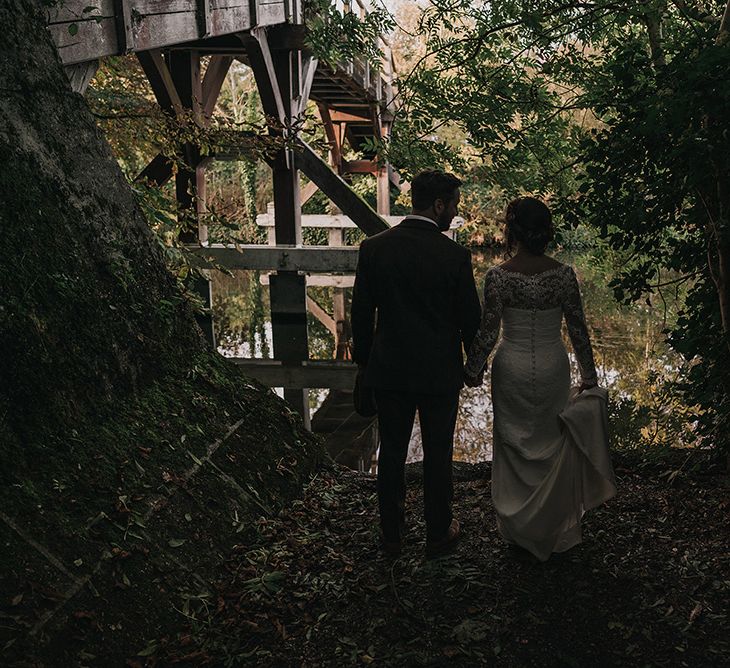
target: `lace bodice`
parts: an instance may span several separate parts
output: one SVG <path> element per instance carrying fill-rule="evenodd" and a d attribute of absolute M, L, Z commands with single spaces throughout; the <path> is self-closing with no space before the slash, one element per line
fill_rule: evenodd
<path fill-rule="evenodd" d="M 485 367 L 487 360 L 499 337 L 503 309 L 512 308 L 539 311 L 558 307 L 562 308 L 569 335 L 578 363 L 582 380 L 587 383 L 595 383 L 597 379 L 592 349 L 587 329 L 576 274 L 569 265 L 561 265 L 555 268 L 533 275 L 529 275 L 505 270 L 498 266 L 490 268 L 485 278 L 483 311 L 480 327 L 468 354 L 465 371 L 470 376 L 477 376 Z"/>

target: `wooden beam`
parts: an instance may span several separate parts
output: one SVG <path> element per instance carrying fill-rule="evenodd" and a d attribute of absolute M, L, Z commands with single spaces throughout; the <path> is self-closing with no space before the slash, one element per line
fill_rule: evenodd
<path fill-rule="evenodd" d="M 376 234 L 389 228 L 385 220 L 374 211 L 360 196 L 356 194 L 342 178 L 333 171 L 304 141 L 300 139 L 295 156 L 298 167 L 309 179 L 316 183 L 325 194 L 369 236 Z"/>
<path fill-rule="evenodd" d="M 388 165 L 381 165 L 376 172 L 376 178 L 377 182 L 376 187 L 376 200 L 378 213 L 382 215 L 390 215 L 390 182 L 388 174 Z"/>
<path fill-rule="evenodd" d="M 188 246 L 195 257 L 198 265 L 207 268 L 224 267 L 231 270 L 273 270 L 328 273 L 354 273 L 357 265 L 358 248 L 354 246 L 339 247 L 323 246 L 272 246 L 260 244 L 232 246 L 220 244 L 211 244 L 207 246 Z"/>
<path fill-rule="evenodd" d="M 211 26 L 211 11 L 210 0 L 197 0 L 198 22 L 198 26 L 200 37 L 206 37 L 210 34 Z"/>
<path fill-rule="evenodd" d="M 118 53 L 124 54 L 135 49 L 135 43 L 132 22 L 132 12 L 130 4 L 130 0 L 114 0 L 114 8 L 115 14 L 117 35 Z"/>
<path fill-rule="evenodd" d="M 357 115 L 332 109 L 331 108 L 330 113 L 332 121 L 339 123 L 345 122 L 366 123 L 370 121 L 369 114 Z"/>
<path fill-rule="evenodd" d="M 307 296 L 306 301 L 308 310 L 327 328 L 335 338 L 337 334 L 337 329 L 335 321 L 332 316 L 311 297 Z"/>
<path fill-rule="evenodd" d="M 308 359 L 308 339 L 306 305 L 306 286 L 304 277 L 296 272 L 286 270 L 270 276 L 270 300 L 273 347 L 274 357 L 288 364 L 299 364 L 303 360 Z M 285 399 L 302 418 L 305 428 L 309 428 L 310 418 L 308 392 L 287 383 L 283 385 Z"/>
<path fill-rule="evenodd" d="M 137 53 L 138 59 L 149 81 L 158 103 L 165 112 L 171 115 L 178 115 L 182 113 L 183 106 L 169 69 L 163 58 L 162 53 L 156 49 L 152 51 L 142 51 Z"/>
<path fill-rule="evenodd" d="M 135 181 L 142 182 L 148 182 L 159 187 L 165 184 L 173 176 L 174 161 L 160 153 L 155 157 L 135 179 Z"/>
<path fill-rule="evenodd" d="M 99 60 L 94 60 L 64 67 L 67 76 L 70 84 L 73 91 L 83 95 L 94 76 L 99 66 Z"/>
<path fill-rule="evenodd" d="M 377 162 L 370 160 L 352 160 L 352 161 L 343 161 L 343 173 L 360 173 L 377 174 L 380 168 L 378 166 Z"/>
<path fill-rule="evenodd" d="M 308 57 L 304 66 L 304 70 L 302 78 L 301 88 L 296 115 L 299 116 L 304 113 L 309 99 L 313 81 L 319 61 L 313 57 Z"/>
<path fill-rule="evenodd" d="M 354 286 L 354 275 L 318 274 L 307 273 L 305 277 L 307 287 L 312 287 L 351 288 Z M 261 273 L 259 279 L 262 285 L 268 286 L 270 281 L 268 273 Z"/>
<path fill-rule="evenodd" d="M 244 374 L 256 379 L 264 385 L 269 387 L 314 388 L 325 388 L 351 390 L 354 386 L 355 377 L 357 373 L 357 366 L 351 362 L 332 360 L 309 360 L 299 364 L 284 364 L 279 360 L 248 359 L 235 357 L 225 358 L 240 368 Z"/>
<path fill-rule="evenodd" d="M 301 218 L 303 228 L 318 228 L 331 229 L 335 228 L 349 229 L 353 229 L 358 227 L 351 218 L 342 214 L 303 214 Z M 272 214 L 268 212 L 262 214 L 258 214 L 256 220 L 257 225 L 261 227 L 274 227 L 274 219 Z M 382 216 L 385 221 L 390 226 L 396 225 L 402 221 L 403 215 L 399 216 Z"/>
<path fill-rule="evenodd" d="M 331 117 L 329 108 L 324 104 L 318 103 L 317 107 L 324 127 L 325 134 L 327 138 L 330 149 L 330 163 L 336 172 L 340 174 L 342 161 L 342 153 L 341 151 L 342 139 L 340 131 L 340 126 L 335 127 Z"/>
<path fill-rule="evenodd" d="M 210 58 L 202 84 L 203 115 L 205 124 L 209 124 L 214 109 L 219 96 L 222 85 L 229 70 L 233 60 L 232 56 L 219 55 L 215 55 Z"/>
<path fill-rule="evenodd" d="M 266 115 L 274 117 L 284 124 L 286 119 L 284 103 L 268 40 L 267 33 L 265 28 L 256 27 L 251 29 L 250 33 L 251 37 L 245 40 L 248 56 L 257 84 L 263 108 Z"/>
<path fill-rule="evenodd" d="M 260 23 L 286 22 L 285 1 L 264 2 L 260 0 L 123 0 L 65 0 L 48 4 L 48 26 L 64 66 L 134 51 L 145 51 L 177 46 L 203 43 L 212 38 L 238 34 L 250 29 L 252 25 L 251 6 L 259 4 Z M 68 29 L 72 25 L 77 26 L 73 33 Z"/>
<path fill-rule="evenodd" d="M 318 191 L 318 187 L 315 183 L 310 181 L 309 183 L 300 190 L 300 203 L 302 206 Z"/>

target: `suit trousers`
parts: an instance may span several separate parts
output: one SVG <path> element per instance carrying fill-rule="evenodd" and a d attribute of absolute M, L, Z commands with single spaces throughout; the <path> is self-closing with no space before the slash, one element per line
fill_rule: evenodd
<path fill-rule="evenodd" d="M 380 448 L 378 462 L 377 488 L 381 526 L 385 541 L 398 541 L 405 518 L 405 464 L 416 411 L 419 416 L 423 449 L 424 514 L 428 541 L 436 541 L 444 538 L 452 519 L 453 482 L 452 472 L 453 439 L 459 400 L 459 391 L 445 395 L 436 395 L 386 390 L 375 388 L 375 398 L 377 406 L 380 437 Z"/>

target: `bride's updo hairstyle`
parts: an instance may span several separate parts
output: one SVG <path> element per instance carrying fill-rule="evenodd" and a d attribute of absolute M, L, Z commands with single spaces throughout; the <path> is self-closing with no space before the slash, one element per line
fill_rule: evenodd
<path fill-rule="evenodd" d="M 522 197 L 511 201 L 507 206 L 505 216 L 506 238 L 508 248 L 511 253 L 517 240 L 531 253 L 535 255 L 543 255 L 548 245 L 553 238 L 552 214 L 544 203 L 532 197 Z"/>

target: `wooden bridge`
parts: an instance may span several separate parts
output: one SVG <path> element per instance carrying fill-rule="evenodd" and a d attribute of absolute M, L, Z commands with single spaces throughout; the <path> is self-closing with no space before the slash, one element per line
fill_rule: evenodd
<path fill-rule="evenodd" d="M 207 244 L 207 230 L 198 218 L 205 210 L 205 169 L 210 160 L 194 143 L 180 146 L 178 156 L 157 155 L 137 178 L 160 186 L 173 179 L 182 220 L 198 220 L 197 226 L 184 229 L 182 239 L 199 255 L 231 269 L 259 269 L 273 272 L 269 278 L 274 360 L 232 360 L 268 385 L 284 387 L 285 398 L 310 426 L 307 388 L 330 387 L 330 397 L 313 421 L 314 427 L 335 434 L 340 445 L 364 439 L 374 451 L 373 423 L 354 419 L 349 393 L 356 369 L 347 358 L 347 331 L 343 288 L 336 289 L 332 320 L 338 355 L 332 362 L 308 360 L 306 275 L 314 272 L 353 275 L 358 248 L 344 246 L 343 226 L 331 228 L 329 247 L 302 246 L 301 204 L 320 188 L 351 222 L 370 235 L 388 228 L 390 187 L 399 183 L 389 165 L 377 163 L 376 156 L 363 152 L 367 139 L 389 134 L 393 93 L 393 61 L 386 39 L 380 38 L 382 65 L 376 69 L 363 59 L 332 65 L 319 62 L 305 46 L 306 28 L 301 0 L 97 0 L 67 0 L 60 6 L 48 10 L 48 25 L 73 88 L 82 94 L 93 77 L 101 58 L 135 52 L 162 110 L 174 118 L 191 118 L 202 127 L 208 126 L 225 78 L 234 58 L 252 67 L 265 114 L 279 123 L 268 132 L 279 135 L 295 125 L 310 99 L 316 103 L 329 145 L 329 161 L 325 161 L 299 138 L 295 149 L 283 148 L 269 160 L 275 187 L 270 242 L 267 246 L 226 247 Z M 371 173 L 377 180 L 377 211 L 355 194 L 345 180 L 348 173 Z M 367 10 L 361 1 L 335 0 L 339 12 L 357 11 L 363 18 Z M 363 159 L 349 162 L 342 157 L 346 142 L 363 154 Z M 215 345 L 211 321 L 199 320 L 211 344 Z M 210 282 L 197 285 L 207 304 L 211 304 Z M 300 189 L 300 171 L 312 182 Z M 234 152 L 219 159 L 236 159 Z"/>

